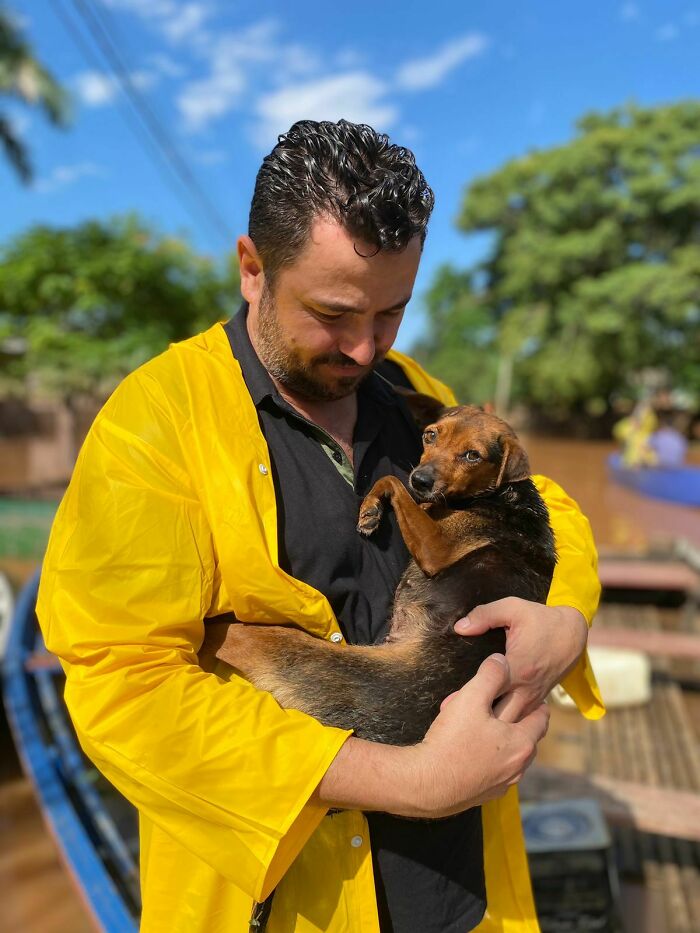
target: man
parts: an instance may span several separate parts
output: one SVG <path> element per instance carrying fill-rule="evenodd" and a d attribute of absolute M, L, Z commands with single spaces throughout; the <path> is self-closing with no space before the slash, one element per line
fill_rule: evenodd
<path fill-rule="evenodd" d="M 62 659 L 67 673 L 66 700 L 83 747 L 107 776 L 140 810 L 143 931 L 245 931 L 253 907 L 275 891 L 267 932 L 298 931 L 429 933 L 536 930 L 514 789 L 547 726 L 542 699 L 560 677 L 586 714 L 599 715 L 600 705 L 585 657 L 586 630 L 598 596 L 594 551 L 586 521 L 559 487 L 539 477 L 538 484 L 549 504 L 561 557 L 547 607 L 508 599 L 472 612 L 471 631 L 508 626 L 508 660 L 491 658 L 442 711 L 423 742 L 411 749 L 373 745 L 278 705 L 235 674 L 227 682 L 203 671 L 196 662 L 205 620 L 230 612 L 243 622 L 292 623 L 322 638 L 367 643 L 383 638 L 389 603 L 408 556 L 392 518 L 375 542 L 355 534 L 356 506 L 377 477 L 392 472 L 403 478 L 420 453 L 420 439 L 390 382 L 404 382 L 451 402 L 451 393 L 405 356 L 389 353 L 413 287 L 433 197 L 410 153 L 362 125 L 303 122 L 292 127 L 262 164 L 252 202 L 249 231 L 238 243 L 244 306 L 234 320 L 175 346 L 127 378 L 95 420 L 56 520 L 44 566 L 38 610 L 48 647 Z M 429 823 L 401 817 L 443 817 Z"/>

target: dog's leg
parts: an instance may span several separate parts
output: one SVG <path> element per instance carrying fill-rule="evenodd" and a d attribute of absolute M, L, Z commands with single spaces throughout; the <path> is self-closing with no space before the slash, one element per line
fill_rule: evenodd
<path fill-rule="evenodd" d="M 388 500 L 394 508 L 402 535 L 408 549 L 418 565 L 427 576 L 432 576 L 449 567 L 468 554 L 492 543 L 491 539 L 483 534 L 475 522 L 470 534 L 464 534 L 464 521 L 459 538 L 451 536 L 445 526 L 438 523 L 418 504 L 414 501 L 405 487 L 396 476 L 386 476 L 376 482 L 361 504 L 357 529 L 362 534 L 369 535 L 378 527 L 384 508 L 384 500 Z"/>

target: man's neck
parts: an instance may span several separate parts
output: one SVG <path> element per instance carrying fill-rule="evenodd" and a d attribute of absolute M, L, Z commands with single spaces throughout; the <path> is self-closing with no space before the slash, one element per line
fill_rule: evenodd
<path fill-rule="evenodd" d="M 335 400 L 314 400 L 298 394 L 283 384 L 268 370 L 270 377 L 281 396 L 297 411 L 304 417 L 330 434 L 341 446 L 352 463 L 352 446 L 355 424 L 357 417 L 357 396 L 354 392 L 349 396 Z M 263 366 L 267 367 L 260 350 L 253 318 L 248 312 L 246 325 L 250 341 Z"/>
<path fill-rule="evenodd" d="M 342 446 L 352 463 L 352 446 L 354 430 L 357 417 L 357 396 L 355 392 L 341 399 L 329 401 L 318 401 L 305 398 L 291 391 L 271 375 L 271 377 L 281 396 L 303 416 L 326 431 Z"/>

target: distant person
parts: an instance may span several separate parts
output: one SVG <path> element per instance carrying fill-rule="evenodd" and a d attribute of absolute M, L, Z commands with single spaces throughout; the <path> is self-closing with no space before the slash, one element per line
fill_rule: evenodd
<path fill-rule="evenodd" d="M 635 406 L 630 415 L 617 422 L 613 428 L 613 436 L 622 446 L 622 462 L 625 467 L 635 468 L 653 466 L 657 464 L 657 455 L 650 443 L 650 439 L 657 426 L 657 419 L 648 401 L 640 401 Z"/>
<path fill-rule="evenodd" d="M 688 448 L 688 442 L 686 438 L 674 425 L 672 415 L 668 414 L 659 415 L 660 424 L 657 430 L 653 432 L 649 439 L 649 445 L 656 457 L 656 466 L 664 468 L 679 468 L 685 464 Z"/>

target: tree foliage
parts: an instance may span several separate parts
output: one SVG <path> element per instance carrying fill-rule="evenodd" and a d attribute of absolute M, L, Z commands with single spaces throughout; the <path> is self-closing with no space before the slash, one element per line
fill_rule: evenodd
<path fill-rule="evenodd" d="M 669 385 L 700 395 L 700 103 L 690 102 L 649 109 L 629 105 L 605 114 L 591 113 L 579 120 L 577 135 L 570 143 L 513 160 L 491 175 L 476 179 L 466 190 L 457 225 L 465 232 L 489 232 L 492 243 L 484 263 L 466 273 L 447 268 L 440 269 L 428 297 L 430 332 L 418 352 L 427 364 L 453 382 L 462 397 L 478 401 L 498 394 L 498 375 L 512 367 L 511 403 L 521 402 L 564 419 L 576 413 L 605 411 L 617 394 L 631 394 L 638 373 L 650 369 L 663 372 Z"/>
<path fill-rule="evenodd" d="M 68 99 L 65 92 L 46 69 L 35 57 L 31 48 L 22 35 L 13 17 L 4 6 L 0 6 L 0 100 L 17 100 L 26 105 L 36 107 L 55 125 L 65 125 L 68 113 Z M 28 150 L 10 117 L 0 109 L 0 145 L 13 168 L 25 183 L 31 181 L 32 169 Z"/>
<path fill-rule="evenodd" d="M 231 315 L 240 302 L 237 267 L 232 259 L 222 268 L 196 253 L 182 240 L 157 234 L 133 216 L 105 222 L 89 221 L 72 228 L 33 227 L 0 250 L 0 390 L 23 395 L 39 389 L 66 396 L 79 392 L 99 398 L 106 396 L 125 374 L 166 348 L 169 342 L 183 339 Z"/>

